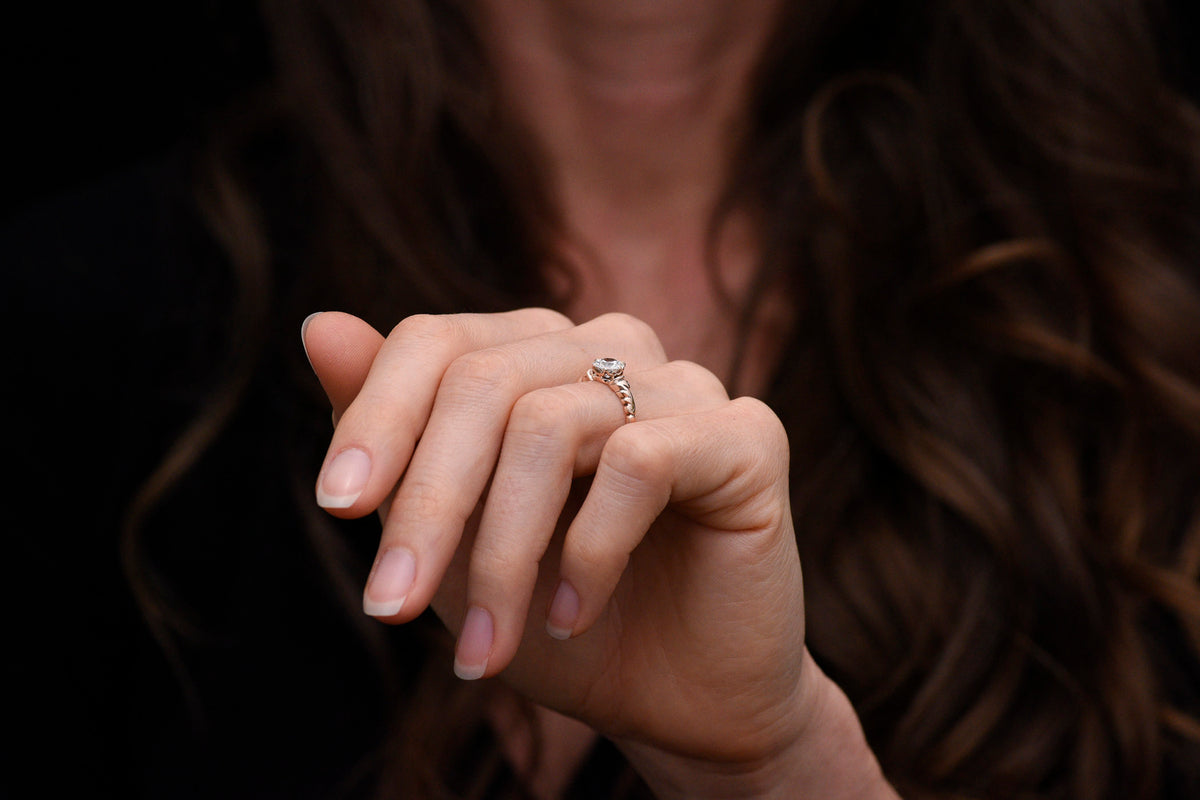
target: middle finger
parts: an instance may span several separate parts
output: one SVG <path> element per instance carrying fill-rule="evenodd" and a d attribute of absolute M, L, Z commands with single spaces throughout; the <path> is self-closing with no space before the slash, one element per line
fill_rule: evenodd
<path fill-rule="evenodd" d="M 617 347 L 643 369 L 665 361 L 661 346 L 648 327 L 621 315 L 607 315 L 582 325 L 467 353 L 452 362 L 443 375 L 426 425 L 394 497 L 384 528 L 376 565 L 363 597 L 366 613 L 398 621 L 412 618 L 428 605 L 455 551 L 467 521 L 479 501 L 496 464 L 509 414 L 519 398 L 533 390 L 575 382 L 601 345 Z M 401 579 L 382 579 L 379 566 L 387 561 L 386 574 L 399 571 Z"/>

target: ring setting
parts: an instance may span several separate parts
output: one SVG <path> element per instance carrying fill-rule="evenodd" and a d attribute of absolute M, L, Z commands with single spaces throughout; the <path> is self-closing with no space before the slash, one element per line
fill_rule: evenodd
<path fill-rule="evenodd" d="M 636 406 L 628 380 L 624 376 L 625 362 L 615 358 L 607 357 L 601 357 L 594 360 L 584 377 L 585 380 L 601 382 L 608 386 L 615 393 L 622 403 L 626 423 L 636 421 Z"/>

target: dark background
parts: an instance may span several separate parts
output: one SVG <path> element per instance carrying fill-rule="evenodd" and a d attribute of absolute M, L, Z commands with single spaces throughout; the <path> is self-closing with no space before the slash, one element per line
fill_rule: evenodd
<path fill-rule="evenodd" d="M 200 129 L 207 118 L 266 72 L 266 43 L 257 19 L 255 0 L 161 0 L 157 2 L 24 2 L 0 26 L 0 74 L 4 92 L 0 100 L 0 129 L 7 133 L 0 142 L 4 158 L 0 219 L 79 184 L 95 180 L 163 151 Z"/>
<path fill-rule="evenodd" d="M 22 10 L 6 12 L 6 21 L 0 25 L 0 74 L 4 87 L 0 105 L 0 124 L 8 135 L 0 141 L 5 156 L 0 195 L 0 219 L 70 187 L 102 177 L 163 150 L 199 129 L 205 119 L 266 71 L 266 43 L 257 19 L 255 0 L 172 0 L 99 3 L 69 2 L 21 3 Z M 1197 33 L 1200 29 L 1200 1 L 1167 0 L 1177 22 L 1167 34 L 1177 38 L 1184 61 L 1179 67 L 1180 79 L 1195 96 L 1200 85 Z"/>

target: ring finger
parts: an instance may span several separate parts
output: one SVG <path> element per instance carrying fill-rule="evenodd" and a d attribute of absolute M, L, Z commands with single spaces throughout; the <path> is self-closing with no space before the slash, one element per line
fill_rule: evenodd
<path fill-rule="evenodd" d="M 572 478 L 593 473 L 607 438 L 626 422 L 624 405 L 607 388 L 586 382 L 537 390 L 521 397 L 512 409 L 499 458 L 471 554 L 465 612 L 458 608 L 438 608 L 446 619 L 463 619 L 454 669 L 463 678 L 474 678 L 500 671 L 511 661 L 523 636 L 541 562 L 549 546 L 570 491 Z M 633 376 L 640 421 L 710 410 L 729 401 L 720 380 L 702 368 L 686 362 L 672 362 Z M 556 612 L 572 615 L 569 585 L 556 596 Z M 568 631 L 555 627 L 553 614 L 546 626 L 551 635 L 564 639 Z"/>

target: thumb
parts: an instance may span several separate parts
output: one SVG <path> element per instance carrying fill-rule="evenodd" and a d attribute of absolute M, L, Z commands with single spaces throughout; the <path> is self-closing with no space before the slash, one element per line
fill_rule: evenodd
<path fill-rule="evenodd" d="M 308 317 L 303 323 L 301 333 L 303 345 L 311 366 L 331 403 L 335 422 L 359 393 L 375 358 L 385 338 L 368 324 L 355 316 L 339 312 L 319 312 Z"/>

